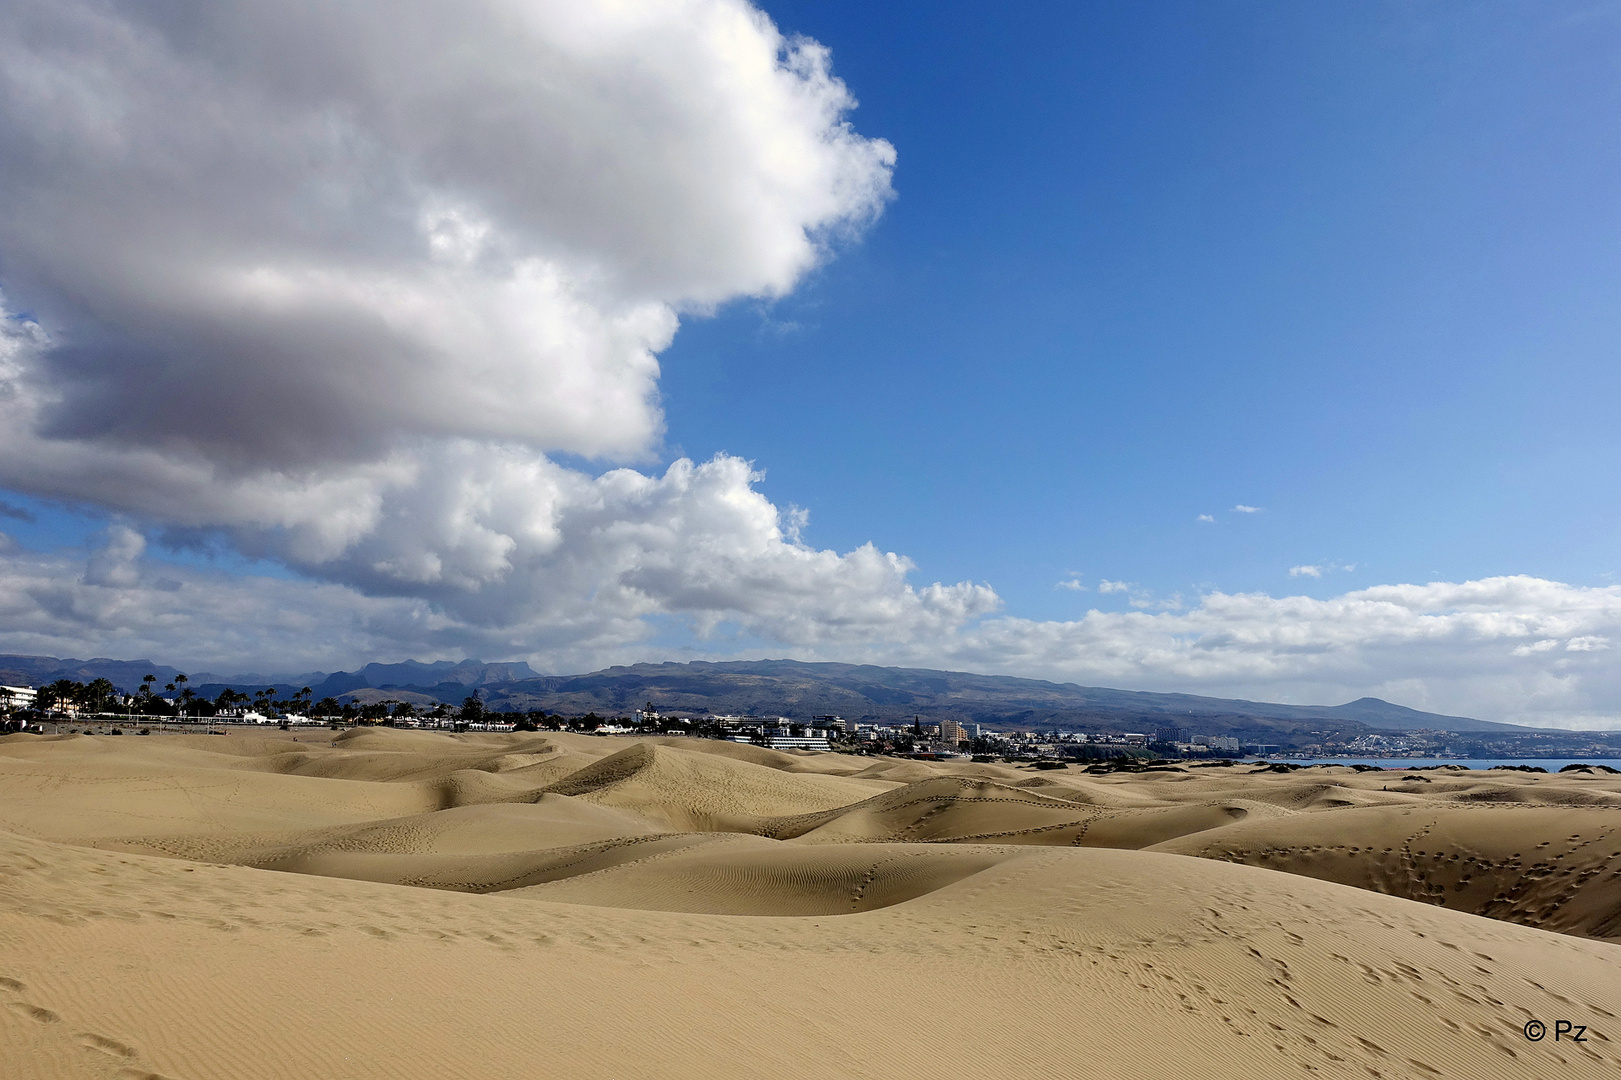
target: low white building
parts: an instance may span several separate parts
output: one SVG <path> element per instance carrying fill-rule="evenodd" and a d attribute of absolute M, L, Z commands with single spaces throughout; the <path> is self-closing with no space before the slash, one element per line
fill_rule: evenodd
<path fill-rule="evenodd" d="M 824 751 L 831 751 L 831 746 L 827 738 L 823 736 L 804 736 L 768 735 L 763 738 L 764 745 L 773 749 L 802 749 Z"/>
<path fill-rule="evenodd" d="M 32 708 L 37 702 L 37 690 L 33 688 L 4 685 L 0 687 L 0 706 L 8 706 L 20 708 Z"/>

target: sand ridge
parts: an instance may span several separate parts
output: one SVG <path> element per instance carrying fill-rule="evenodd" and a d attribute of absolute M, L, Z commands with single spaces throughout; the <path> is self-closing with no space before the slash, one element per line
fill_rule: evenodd
<path fill-rule="evenodd" d="M 797 754 L 683 739 L 625 740 L 550 733 L 505 736 L 364 730 L 276 735 L 0 738 L 0 1075 L 26 1077 L 423 1077 L 448 1075 L 633 1077 L 1216 1076 L 1498 1077 L 1615 1075 L 1620 1059 L 1621 939 L 1621 777 L 1198 768 L 1124 774 Z M 1526 1021 L 1586 1024 L 1586 1043 L 1526 1040 Z"/>

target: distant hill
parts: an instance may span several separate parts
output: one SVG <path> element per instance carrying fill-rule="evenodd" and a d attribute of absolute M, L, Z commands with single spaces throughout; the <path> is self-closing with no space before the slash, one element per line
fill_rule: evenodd
<path fill-rule="evenodd" d="M 202 696 L 213 697 L 226 688 L 251 691 L 273 685 L 286 696 L 307 685 L 315 696 L 370 701 L 391 697 L 423 704 L 437 701 L 455 704 L 475 692 L 492 708 L 539 709 L 571 715 L 624 715 L 650 701 L 663 712 L 805 716 L 834 713 L 851 719 L 952 718 L 1000 728 L 1068 726 L 1087 729 L 1144 730 L 1175 726 L 1210 734 L 1238 734 L 1258 739 L 1320 731 L 1427 729 L 1460 733 L 1526 734 L 1540 729 L 1423 712 L 1369 697 L 1338 706 L 1305 706 L 1080 686 L 1076 684 L 948 671 L 780 660 L 638 664 L 567 676 L 539 676 L 525 663 L 456 662 L 370 664 L 354 672 L 221 676 L 197 673 L 190 684 Z M 148 661 L 82 660 L 0 655 L 0 681 L 36 685 L 62 677 L 83 681 L 103 676 L 124 689 L 134 689 L 149 671 L 166 683 L 178 669 Z"/>
<path fill-rule="evenodd" d="M 356 690 L 376 687 L 441 688 L 459 703 L 470 690 L 539 677 L 525 662 L 484 663 L 473 659 L 456 663 L 445 661 L 426 663 L 370 664 L 355 672 L 280 674 L 242 673 L 227 675 L 205 672 L 190 673 L 190 685 L 199 695 L 212 698 L 222 689 L 255 690 L 273 686 L 286 695 L 310 685 L 315 697 L 341 696 Z M 180 673 L 180 669 L 146 660 L 125 661 L 102 658 L 83 660 L 38 656 L 0 655 L 0 682 L 35 686 L 65 678 L 83 682 L 105 677 L 122 689 L 135 690 L 147 673 L 158 675 L 160 686 Z"/>
<path fill-rule="evenodd" d="M 1524 732 L 1537 729 L 1423 712 L 1368 697 L 1340 706 L 1298 706 L 1187 695 L 1118 690 L 1003 676 L 851 664 L 766 660 L 756 661 L 643 664 L 610 668 L 584 675 L 534 678 L 490 688 L 490 704 L 576 713 L 626 713 L 651 700 L 662 711 L 807 715 L 835 714 L 853 718 L 953 717 L 998 727 L 1072 725 L 1153 727 L 1196 723 L 1208 733 L 1304 730 L 1316 723 L 1325 729 L 1361 726 L 1379 730 L 1434 729 L 1461 733 Z"/>
<path fill-rule="evenodd" d="M 179 669 L 145 660 L 126 661 L 103 658 L 84 660 L 22 655 L 0 655 L 0 684 L 37 686 L 61 679 L 86 682 L 105 677 L 116 686 L 129 690 L 136 690 L 147 673 L 158 675 L 160 684 L 180 673 Z"/>

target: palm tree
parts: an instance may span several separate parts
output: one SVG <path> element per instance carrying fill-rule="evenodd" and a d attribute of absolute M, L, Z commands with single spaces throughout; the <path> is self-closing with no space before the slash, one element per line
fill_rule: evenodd
<path fill-rule="evenodd" d="M 93 714 L 108 711 L 110 701 L 117 694 L 117 689 L 107 678 L 97 678 L 82 689 L 84 703 Z"/>
<path fill-rule="evenodd" d="M 47 712 L 53 707 L 65 712 L 65 706 L 77 706 L 82 700 L 84 687 L 75 681 L 63 678 L 56 681 L 40 689 L 37 696 L 39 707 Z"/>

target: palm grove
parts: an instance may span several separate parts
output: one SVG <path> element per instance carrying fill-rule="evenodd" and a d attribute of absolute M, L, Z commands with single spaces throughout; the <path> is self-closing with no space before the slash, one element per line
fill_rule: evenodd
<path fill-rule="evenodd" d="M 491 713 L 477 693 L 465 698 L 458 708 L 442 703 L 420 706 L 392 699 L 363 703 L 326 697 L 315 702 L 310 686 L 287 694 L 272 686 L 250 694 L 227 686 L 210 699 L 195 692 L 185 674 L 176 674 L 158 690 L 159 676 L 148 673 L 135 691 L 125 691 L 104 677 L 81 683 L 64 677 L 39 688 L 31 708 L 25 711 L 9 691 L 0 688 L 0 711 L 10 714 L 33 713 L 37 719 L 199 720 L 260 718 L 285 722 L 294 719 L 323 722 L 393 726 L 429 722 L 465 724 L 494 720 L 513 724 L 517 730 L 563 730 L 592 731 L 611 721 L 592 712 L 572 719 L 539 710 Z M 658 730 L 670 722 L 659 720 L 649 704 L 646 710 L 631 718 L 613 718 L 613 722 Z"/>

